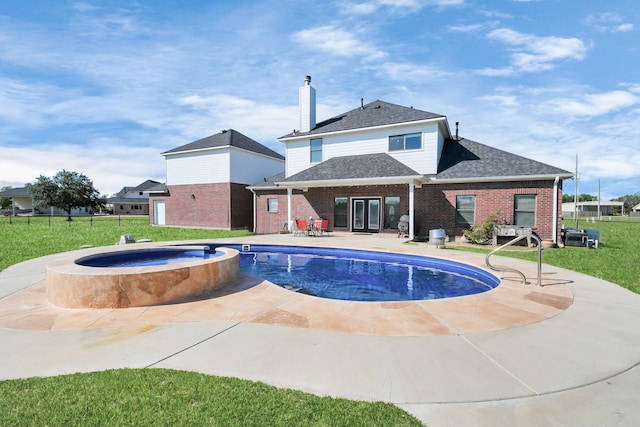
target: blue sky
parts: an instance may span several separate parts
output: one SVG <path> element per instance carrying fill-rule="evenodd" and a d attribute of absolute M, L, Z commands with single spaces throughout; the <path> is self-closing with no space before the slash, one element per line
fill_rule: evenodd
<path fill-rule="evenodd" d="M 5 0 L 0 3 L 0 185 L 22 186 L 42 175 L 51 176 L 63 169 L 85 173 L 101 193 L 109 195 L 150 178 L 164 182 L 165 166 L 161 152 L 231 128 L 283 153 L 277 138 L 298 128 L 298 88 L 309 74 L 316 89 L 319 121 L 376 99 L 446 115 L 452 128 L 460 121 L 460 136 L 572 171 L 579 155 L 579 192 L 597 195 L 600 181 L 602 200 L 640 192 L 640 46 L 640 4 L 635 0 L 600 1 L 584 0 L 477 1 L 473 0 L 271 1 L 93 1 Z M 574 181 L 566 181 L 564 192 L 574 194 Z"/>

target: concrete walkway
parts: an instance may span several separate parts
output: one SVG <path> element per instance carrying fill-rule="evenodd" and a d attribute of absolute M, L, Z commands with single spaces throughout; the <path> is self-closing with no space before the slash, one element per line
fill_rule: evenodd
<path fill-rule="evenodd" d="M 463 297 L 454 299 L 455 305 L 432 305 L 421 307 L 432 319 L 447 328 L 431 328 L 439 333 L 389 333 L 383 329 L 353 330 L 322 327 L 331 322 L 330 316 L 310 322 L 287 322 L 292 318 L 314 319 L 312 315 L 304 317 L 304 306 L 317 313 L 315 298 L 306 296 L 306 303 L 288 311 L 281 301 L 247 316 L 245 308 L 255 304 L 250 295 L 263 287 L 277 293 L 282 289 L 262 283 L 239 290 L 233 296 L 238 307 L 235 315 L 211 316 L 210 311 L 225 299 L 213 299 L 198 318 L 196 309 L 184 309 L 184 316 L 175 316 L 176 305 L 104 312 L 51 308 L 44 298 L 44 269 L 47 262 L 62 255 L 56 255 L 20 263 L 0 272 L 0 379 L 55 375 L 108 369 L 153 367 L 177 369 L 263 381 L 276 386 L 294 388 L 321 395 L 393 402 L 432 426 L 633 426 L 640 418 L 637 396 L 640 384 L 640 296 L 610 283 L 556 267 L 543 266 L 544 288 L 512 284 L 509 279 L 481 298 Z M 386 235 L 362 236 L 335 234 L 325 238 L 295 237 L 288 235 L 258 236 L 224 241 L 332 246 L 422 254 L 456 259 L 483 267 L 485 256 L 457 251 L 439 250 L 422 243 L 417 245 Z M 493 264 L 517 266 L 529 275 L 536 270 L 532 263 L 496 257 Z M 352 322 L 367 323 L 368 311 L 359 309 Z M 457 308 L 465 322 L 456 323 L 455 317 L 445 317 Z M 394 309 L 385 311 L 389 323 L 394 322 Z M 486 310 L 485 300 L 498 305 Z M 574 296 L 568 305 L 566 295 Z"/>

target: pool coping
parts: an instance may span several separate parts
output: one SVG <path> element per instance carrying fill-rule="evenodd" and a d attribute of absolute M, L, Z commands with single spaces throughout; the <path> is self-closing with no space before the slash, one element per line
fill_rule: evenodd
<path fill-rule="evenodd" d="M 286 290 L 260 278 L 241 272 L 237 283 L 211 293 L 204 298 L 179 303 L 137 307 L 107 308 L 59 307 L 49 302 L 40 282 L 0 300 L 0 328 L 56 331 L 61 330 L 92 329 L 128 325 L 142 325 L 179 322 L 214 321 L 248 322 L 361 335 L 410 336 L 451 335 L 492 331 L 517 327 L 542 321 L 559 314 L 572 304 L 574 295 L 552 267 L 545 267 L 543 286 L 522 285 L 517 278 L 504 278 L 496 288 L 474 295 L 431 300 L 378 302 L 345 301 L 320 298 Z M 437 250 L 425 245 L 407 245 L 394 248 L 396 253 L 401 248 L 406 255 L 419 255 L 456 261 L 493 273 L 475 255 L 471 256 L 464 252 Z M 106 252 L 121 251 L 128 248 L 102 247 L 62 254 L 47 263 L 47 269 L 60 269 L 63 264 L 75 272 L 95 269 L 68 264 L 71 260 Z M 150 249 L 176 245 L 217 243 L 214 239 L 149 243 L 130 245 L 128 249 Z M 304 242 L 294 241 L 288 246 L 318 247 L 319 238 Z M 522 269 L 529 278 L 537 273 L 528 266 Z M 159 270 L 155 267 L 135 267 L 130 270 Z M 239 243 L 228 239 L 221 239 L 221 243 Z M 96 268 L 96 275 L 105 269 Z M 257 243 L 244 238 L 243 242 Z"/>

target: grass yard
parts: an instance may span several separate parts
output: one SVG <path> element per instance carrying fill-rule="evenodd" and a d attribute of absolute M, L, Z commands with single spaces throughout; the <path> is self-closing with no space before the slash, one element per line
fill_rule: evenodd
<path fill-rule="evenodd" d="M 66 221 L 66 217 L 0 217 L 0 271 L 11 265 L 30 259 L 50 254 L 79 249 L 81 245 L 107 246 L 115 244 L 123 234 L 131 234 L 137 239 L 147 238 L 157 241 L 235 237 L 252 234 L 247 231 L 233 231 L 205 229 L 166 227 L 154 227 L 150 225 L 148 217 L 136 217 L 98 216 L 96 217 L 74 217 L 70 223 Z"/>
<path fill-rule="evenodd" d="M 350 426 L 421 426 L 419 421 L 393 404 L 361 402 L 318 396 L 287 389 L 279 389 L 262 383 L 204 375 L 191 372 L 160 369 L 122 369 L 108 371 L 60 376 L 48 378 L 33 378 L 0 382 L 0 425 L 13 426 L 97 426 L 101 425 L 160 426 Z"/>
<path fill-rule="evenodd" d="M 638 259 L 640 252 L 640 220 L 627 219 L 623 221 L 614 221 L 588 222 L 584 220 L 579 221 L 577 228 L 588 229 L 598 229 L 600 233 L 600 247 L 596 249 L 577 247 L 569 247 L 544 250 L 542 259 L 543 263 L 560 267 L 579 272 L 608 281 L 615 283 L 640 295 L 640 263 Z M 537 252 L 506 249 L 495 255 L 506 256 L 537 262 Z M 462 249 L 478 252 L 489 253 L 494 247 L 475 246 Z M 569 227 L 575 227 L 575 222 L 571 221 L 565 224 Z"/>

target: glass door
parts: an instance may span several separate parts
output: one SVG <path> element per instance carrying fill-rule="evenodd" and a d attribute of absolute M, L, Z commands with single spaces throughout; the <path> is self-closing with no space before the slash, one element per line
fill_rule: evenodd
<path fill-rule="evenodd" d="M 381 214 L 381 198 L 371 198 L 363 199 L 352 199 L 352 230 L 362 232 L 379 232 L 380 228 Z"/>

